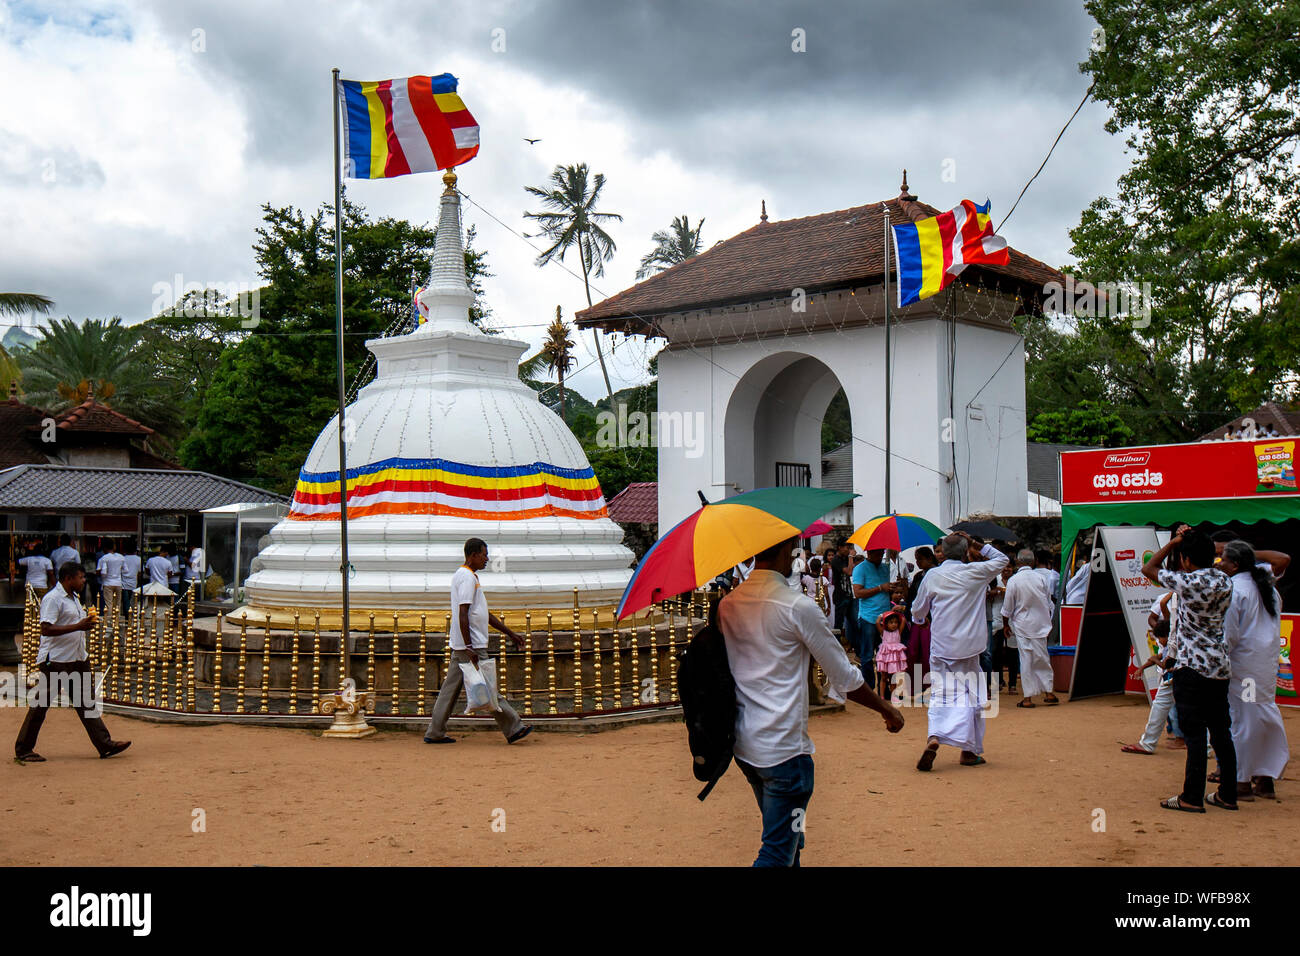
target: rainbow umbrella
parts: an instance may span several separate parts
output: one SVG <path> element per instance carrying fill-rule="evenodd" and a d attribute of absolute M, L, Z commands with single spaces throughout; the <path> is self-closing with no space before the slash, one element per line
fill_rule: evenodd
<path fill-rule="evenodd" d="M 943 529 L 916 515 L 895 513 L 873 517 L 858 528 L 848 539 L 849 543 L 856 545 L 864 551 L 879 549 L 891 549 L 900 551 L 919 546 L 932 546 L 947 533 Z"/>
<path fill-rule="evenodd" d="M 661 537 L 645 555 L 628 584 L 616 612 L 619 619 L 660 601 L 700 586 L 723 571 L 784 540 L 794 538 L 819 517 L 857 497 L 854 493 L 806 487 L 775 487 L 748 491 L 711 504 L 700 496 L 705 505 Z"/>

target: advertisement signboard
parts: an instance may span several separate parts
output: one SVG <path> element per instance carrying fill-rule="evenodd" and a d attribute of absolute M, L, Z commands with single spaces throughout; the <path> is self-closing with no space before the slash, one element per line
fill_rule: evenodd
<path fill-rule="evenodd" d="M 1140 692 L 1144 690 L 1152 697 L 1157 689 L 1160 673 L 1156 668 L 1150 668 L 1139 677 L 1137 672 L 1142 663 L 1158 649 L 1156 642 L 1148 637 L 1147 618 L 1151 604 L 1165 591 L 1143 575 L 1141 569 L 1158 548 L 1155 530 L 1148 526 L 1130 527 L 1101 527 L 1099 532 L 1132 648 L 1127 690 Z"/>

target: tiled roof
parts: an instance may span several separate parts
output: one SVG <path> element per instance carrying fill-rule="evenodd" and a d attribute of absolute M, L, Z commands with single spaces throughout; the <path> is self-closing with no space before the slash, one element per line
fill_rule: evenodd
<path fill-rule="evenodd" d="M 576 314 L 579 326 L 598 324 L 608 329 L 636 331 L 639 326 L 632 319 L 788 296 L 795 287 L 812 292 L 861 286 L 882 281 L 885 261 L 884 204 L 893 223 L 925 219 L 943 211 L 904 197 L 782 222 L 763 222 Z M 1012 248 L 1006 267 L 969 267 L 961 278 L 1014 289 L 1027 298 L 1041 297 L 1046 282 L 1065 282 L 1062 273 Z"/>
<path fill-rule="evenodd" d="M 1270 401 L 1264 403 L 1254 410 L 1231 421 L 1201 436 L 1200 440 L 1223 439 L 1226 432 L 1233 431 L 1244 426 L 1245 419 L 1251 419 L 1257 428 L 1266 428 L 1271 425 L 1275 427 L 1281 435 L 1300 435 L 1300 410 Z"/>
<path fill-rule="evenodd" d="M 285 497 L 265 490 L 204 472 L 182 470 L 101 468 L 27 464 L 0 471 L 0 510 L 50 510 L 68 512 L 193 512 L 208 508 L 242 502 L 288 502 Z"/>
<path fill-rule="evenodd" d="M 610 500 L 607 505 L 610 517 L 617 523 L 635 523 L 658 524 L 657 499 L 657 482 L 639 482 L 630 484 Z"/>
<path fill-rule="evenodd" d="M 1057 501 L 1060 500 L 1059 472 L 1058 465 L 1060 452 L 1085 449 L 1093 446 L 1029 442 L 1026 447 L 1027 465 L 1028 491 Z"/>
<path fill-rule="evenodd" d="M 48 460 L 38 443 L 33 443 L 28 434 L 30 428 L 39 428 L 40 422 L 47 416 L 43 410 L 20 402 L 15 398 L 11 397 L 0 405 L 0 469 L 25 464 L 45 464 Z"/>
<path fill-rule="evenodd" d="M 153 435 L 154 430 L 90 398 L 83 403 L 56 416 L 57 428 L 64 431 L 71 431 L 95 433 L 121 433 L 142 436 Z"/>
<path fill-rule="evenodd" d="M 821 488 L 846 492 L 852 492 L 852 443 L 848 442 L 822 454 L 822 473 Z"/>

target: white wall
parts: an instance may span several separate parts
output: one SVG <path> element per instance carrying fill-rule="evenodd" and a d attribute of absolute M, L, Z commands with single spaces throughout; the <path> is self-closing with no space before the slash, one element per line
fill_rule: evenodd
<path fill-rule="evenodd" d="M 661 534 L 698 508 L 697 489 L 713 500 L 742 491 L 773 484 L 775 460 L 806 462 L 813 467 L 813 485 L 820 482 L 820 423 L 827 404 L 840 384 L 844 387 L 852 415 L 854 488 L 861 496 L 853 502 L 855 525 L 884 510 L 884 328 L 877 326 L 784 335 L 718 345 L 671 345 L 658 355 L 659 412 L 705 413 L 705 450 L 693 459 L 683 447 L 659 449 L 659 513 Z M 958 323 L 953 434 L 956 441 L 960 497 L 950 477 L 952 446 L 944 442 L 948 404 L 947 326 L 940 320 L 922 318 L 893 326 L 894 377 L 892 411 L 892 510 L 921 514 L 944 525 L 974 511 L 1021 512 L 1025 501 L 1023 350 L 1018 347 L 990 382 L 984 384 L 1019 339 L 1014 333 Z M 983 408 L 983 421 L 971 421 L 966 406 L 972 399 Z"/>

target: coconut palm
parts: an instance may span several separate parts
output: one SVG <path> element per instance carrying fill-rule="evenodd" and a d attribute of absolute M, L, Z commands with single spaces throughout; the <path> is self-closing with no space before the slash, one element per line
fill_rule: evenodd
<path fill-rule="evenodd" d="M 702 227 L 705 220 L 701 219 L 694 229 L 690 228 L 688 215 L 674 217 L 670 230 L 659 230 L 651 235 L 656 247 L 642 259 L 636 274 L 638 280 L 645 278 L 653 272 L 659 272 L 673 265 L 683 262 L 699 253 L 702 247 Z"/>
<path fill-rule="evenodd" d="M 565 410 L 565 389 L 564 382 L 565 376 L 572 368 L 575 362 L 572 352 L 575 342 L 567 337 L 571 328 L 562 319 L 561 307 L 557 304 L 555 320 L 548 326 L 546 339 L 539 354 L 545 367 L 555 373 L 558 379 L 559 404 L 562 421 L 567 422 Z"/>
<path fill-rule="evenodd" d="M 616 250 L 615 242 L 602 227 L 601 222 L 622 219 L 622 215 L 595 211 L 606 181 L 602 173 L 591 175 L 586 162 L 575 165 L 556 166 L 546 187 L 525 186 L 526 191 L 538 198 L 549 211 L 535 213 L 525 212 L 525 217 L 536 220 L 542 228 L 542 234 L 553 243 L 538 256 L 537 265 L 542 266 L 555 259 L 562 261 L 571 248 L 577 247 L 588 305 L 593 305 L 590 289 L 590 277 L 604 275 L 604 263 L 611 260 Z M 599 362 L 609 396 L 613 395 L 598 331 L 594 326 L 592 331 Z"/>
<path fill-rule="evenodd" d="M 53 304 L 53 300 L 45 296 L 33 293 L 0 292 L 0 315 L 18 315 L 29 312 L 44 314 L 48 313 Z"/>
<path fill-rule="evenodd" d="M 89 320 L 79 325 L 69 318 L 58 320 L 41 329 L 41 339 L 21 356 L 27 402 L 55 411 L 78 404 L 91 397 L 129 416 L 154 425 L 170 424 L 175 415 L 175 402 L 167 397 L 168 386 L 141 357 L 138 327 L 129 327 L 117 317 L 107 321 Z"/>

